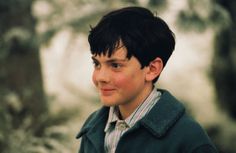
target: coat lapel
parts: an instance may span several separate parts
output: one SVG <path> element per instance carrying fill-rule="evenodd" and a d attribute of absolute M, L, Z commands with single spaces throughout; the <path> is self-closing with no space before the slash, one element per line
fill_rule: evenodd
<path fill-rule="evenodd" d="M 97 153 L 104 153 L 104 140 L 105 134 L 104 130 L 107 120 L 109 109 L 106 107 L 102 107 L 101 109 L 93 114 L 92 115 L 91 119 L 89 119 L 89 122 L 84 125 L 79 133 L 78 132 L 77 138 L 79 138 L 84 135 L 85 136 L 87 137 L 92 144 L 95 149 L 96 149 Z"/>

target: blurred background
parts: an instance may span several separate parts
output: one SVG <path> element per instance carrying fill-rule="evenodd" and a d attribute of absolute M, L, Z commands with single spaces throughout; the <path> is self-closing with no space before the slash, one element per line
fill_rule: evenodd
<path fill-rule="evenodd" d="M 127 6 L 141 6 L 149 8 L 168 23 L 175 34 L 177 43 L 175 50 L 160 78 L 157 87 L 167 89 L 185 104 L 189 113 L 205 128 L 212 140 L 216 145 L 220 153 L 236 153 L 236 27 L 236 0 L 180 0 L 176 1 L 166 0 L 6 0 L 0 0 L 0 153 L 68 153 L 77 152 L 80 142 L 74 138 L 89 114 L 101 106 L 91 79 L 92 65 L 87 39 L 87 35 L 91 25 L 94 26 L 105 13 L 116 8 Z"/>

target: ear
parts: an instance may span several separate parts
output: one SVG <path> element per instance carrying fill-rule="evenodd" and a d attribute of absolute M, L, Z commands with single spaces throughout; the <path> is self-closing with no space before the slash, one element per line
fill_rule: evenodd
<path fill-rule="evenodd" d="M 151 63 L 147 66 L 146 81 L 151 81 L 153 80 L 160 75 L 163 69 L 163 62 L 161 58 L 157 57 L 157 58 L 150 62 Z"/>

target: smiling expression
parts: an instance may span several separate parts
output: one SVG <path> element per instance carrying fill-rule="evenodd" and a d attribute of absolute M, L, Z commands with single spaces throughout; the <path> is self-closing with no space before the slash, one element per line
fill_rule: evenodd
<path fill-rule="evenodd" d="M 105 106 L 119 106 L 125 107 L 128 109 L 135 109 L 147 96 L 151 92 L 152 88 L 152 82 L 146 80 L 146 77 L 148 70 L 147 66 L 141 69 L 141 65 L 137 59 L 133 56 L 129 59 L 126 57 L 127 51 L 125 47 L 121 47 L 114 52 L 111 56 L 100 54 L 102 55 L 93 55 L 92 58 L 94 65 L 93 77 L 93 81 L 99 92 L 100 99 Z"/>

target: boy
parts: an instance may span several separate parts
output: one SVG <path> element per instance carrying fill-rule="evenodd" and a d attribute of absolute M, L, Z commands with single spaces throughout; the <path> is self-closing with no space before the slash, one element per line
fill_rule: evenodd
<path fill-rule="evenodd" d="M 174 35 L 165 22 L 160 18 L 153 15 L 148 9 L 140 7 L 128 7 L 113 11 L 104 16 L 96 26 L 92 28 L 88 37 L 94 65 L 93 81 L 99 92 L 100 98 L 104 106 L 89 117 L 76 138 L 82 138 L 80 149 L 79 153 L 216 153 L 217 151 L 202 128 L 193 120 L 187 116 L 183 105 L 171 95 L 168 91 L 157 89 L 154 86 L 173 51 L 175 46 L 175 42 Z"/>

